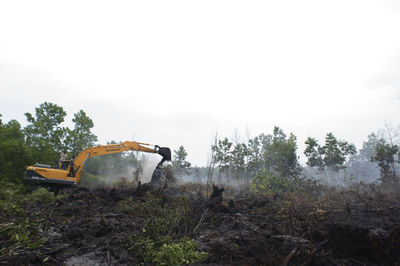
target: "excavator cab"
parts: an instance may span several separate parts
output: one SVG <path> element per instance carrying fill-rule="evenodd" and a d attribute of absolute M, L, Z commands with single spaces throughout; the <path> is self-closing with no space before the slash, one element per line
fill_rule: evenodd
<path fill-rule="evenodd" d="M 66 160 L 62 162 L 61 162 L 58 167 L 59 170 L 67 170 L 69 165 L 70 165 L 70 160 Z"/>

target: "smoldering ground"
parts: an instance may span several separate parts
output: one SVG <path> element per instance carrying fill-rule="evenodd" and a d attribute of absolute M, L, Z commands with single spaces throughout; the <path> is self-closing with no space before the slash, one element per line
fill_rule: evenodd
<path fill-rule="evenodd" d="M 46 222 L 40 232 L 45 244 L 33 249 L 23 249 L 0 257 L 0 262 L 16 265 L 27 261 L 31 264 L 71 265 L 75 263 L 102 264 L 132 264 L 143 263 L 143 258 L 129 250 L 145 234 L 147 221 L 160 219 L 167 227 L 167 235 L 177 241 L 181 237 L 188 237 L 198 244 L 199 250 L 208 254 L 203 264 L 330 265 L 344 264 L 349 265 L 377 265 L 399 263 L 400 187 L 374 183 L 344 182 L 343 172 L 334 177 L 327 172 L 328 180 L 337 180 L 329 184 L 309 183 L 278 192 L 263 190 L 250 190 L 252 181 L 215 171 L 211 178 L 207 169 L 192 168 L 190 172 L 184 174 L 174 171 L 178 184 L 158 187 L 147 184 L 160 159 L 143 157 L 128 165 L 119 164 L 115 161 L 106 167 L 103 162 L 103 174 L 118 170 L 116 175 L 106 175 L 100 185 L 88 187 L 84 184 L 59 192 L 63 197 L 45 208 L 42 214 Z M 139 173 L 141 185 L 135 181 L 135 173 Z M 174 207 L 171 217 L 164 211 Z"/>
<path fill-rule="evenodd" d="M 34 265 L 69 265 L 85 263 L 95 265 L 129 265 L 143 263 L 147 257 L 142 257 L 130 250 L 146 236 L 146 229 L 150 231 L 149 221 L 161 221 L 166 230 L 164 234 L 176 241 L 182 237 L 188 237 L 198 244 L 199 250 L 208 254 L 202 264 L 291 265 L 392 265 L 400 262 L 400 190 L 398 186 L 389 186 L 375 184 L 339 189 L 312 187 L 278 193 L 251 192 L 244 190 L 218 187 L 195 183 L 157 188 L 148 185 L 128 186 L 124 182 L 120 185 L 92 188 L 78 187 L 67 189 L 59 192 L 62 197 L 51 203 L 36 203 L 28 212 L 40 212 L 41 221 L 38 233 L 43 241 L 41 245 L 28 247 L 21 246 L 0 256 L 0 263 L 11 265 L 29 264 Z"/>

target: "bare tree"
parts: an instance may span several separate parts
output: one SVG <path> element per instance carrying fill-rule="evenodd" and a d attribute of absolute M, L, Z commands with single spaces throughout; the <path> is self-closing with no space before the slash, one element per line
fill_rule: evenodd
<path fill-rule="evenodd" d="M 240 142 L 241 137 L 238 129 L 236 128 L 235 127 L 232 138 L 232 142 L 236 145 Z"/>
<path fill-rule="evenodd" d="M 246 149 L 245 164 L 246 180 L 247 184 L 249 184 L 249 173 L 248 169 L 249 155 L 249 147 L 250 137 L 251 133 L 249 128 L 247 126 L 245 131 L 246 139 L 246 144 L 247 148 Z"/>
<path fill-rule="evenodd" d="M 208 172 L 207 177 L 207 185 L 206 183 L 207 191 L 207 198 L 208 196 L 209 186 L 212 182 L 213 175 L 215 167 L 216 160 L 215 159 L 215 153 L 212 148 L 211 151 L 211 152 L 208 158 L 207 163 Z M 217 145 L 218 137 L 218 133 L 216 132 L 214 132 L 212 136 L 212 142 L 211 147 Z"/>
<path fill-rule="evenodd" d="M 386 138 L 393 149 L 399 143 L 399 139 L 400 135 L 398 128 L 397 131 L 390 122 L 385 122 L 385 125 L 384 123 L 385 128 L 383 134 Z M 393 174 L 393 180 L 397 181 L 397 176 L 395 166 L 396 161 L 394 160 L 390 163 L 392 164 Z"/>

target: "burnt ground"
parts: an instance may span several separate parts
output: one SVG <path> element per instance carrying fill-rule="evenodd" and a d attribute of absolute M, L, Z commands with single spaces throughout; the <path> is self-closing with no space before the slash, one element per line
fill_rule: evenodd
<path fill-rule="evenodd" d="M 156 218 L 152 212 L 145 209 L 136 209 L 132 212 L 121 211 L 120 205 L 128 200 L 134 203 L 147 204 L 151 210 L 151 200 L 161 199 L 155 203 L 167 206 L 171 201 L 184 200 L 188 206 L 184 214 L 187 220 L 180 233 L 197 241 L 201 250 L 208 253 L 208 258 L 201 264 L 225 265 L 400 265 L 400 193 L 398 187 L 362 186 L 353 189 L 339 190 L 327 190 L 317 195 L 308 194 L 303 192 L 298 193 L 261 195 L 247 193 L 248 189 L 241 190 L 210 188 L 208 194 L 205 185 L 188 184 L 183 186 L 157 189 L 145 184 L 137 188 L 126 185 L 109 188 L 90 188 L 78 187 L 66 189 L 60 192 L 63 197 L 48 205 L 42 214 L 47 226 L 41 233 L 45 244 L 35 249 L 25 250 L 0 258 L 0 264 L 17 265 L 133 265 L 138 263 L 137 258 L 126 250 L 129 236 L 140 235 L 146 218 Z"/>

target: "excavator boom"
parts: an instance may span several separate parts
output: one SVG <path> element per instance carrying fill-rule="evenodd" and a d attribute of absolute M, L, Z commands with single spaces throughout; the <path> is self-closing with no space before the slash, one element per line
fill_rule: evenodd
<path fill-rule="evenodd" d="M 152 145 L 144 143 L 129 141 L 127 141 L 119 144 L 101 145 L 87 148 L 81 152 L 74 158 L 73 163 L 74 167 L 71 172 L 71 166 L 67 160 L 68 165 L 65 169 L 60 166 L 58 168 L 52 168 L 47 165 L 37 164 L 27 167 L 25 175 L 25 179 L 31 181 L 36 181 L 42 183 L 51 183 L 69 185 L 75 185 L 79 183 L 83 167 L 87 159 L 100 155 L 117 153 L 125 151 L 138 151 L 150 153 L 157 153 L 161 155 L 162 159 L 160 163 L 171 160 L 171 152 L 169 148 L 165 147 L 160 147 L 157 145 Z"/>

